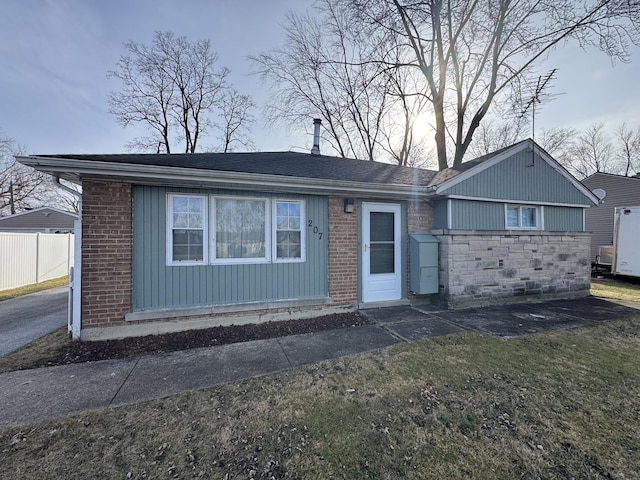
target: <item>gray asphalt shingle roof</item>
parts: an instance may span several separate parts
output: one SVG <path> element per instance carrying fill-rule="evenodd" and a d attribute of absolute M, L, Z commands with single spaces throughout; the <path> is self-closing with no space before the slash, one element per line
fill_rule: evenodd
<path fill-rule="evenodd" d="M 282 176 L 302 178 L 403 185 L 428 185 L 437 172 L 429 170 L 394 165 L 369 161 L 320 155 L 315 155 L 293 152 L 251 152 L 247 153 L 206 153 L 184 154 L 125 154 L 87 155 L 83 154 L 39 155 L 44 157 L 139 165 L 174 167 L 219 171 Z"/>

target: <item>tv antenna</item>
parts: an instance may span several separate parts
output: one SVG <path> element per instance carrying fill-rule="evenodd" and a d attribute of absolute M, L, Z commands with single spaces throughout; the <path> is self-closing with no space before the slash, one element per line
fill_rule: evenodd
<path fill-rule="evenodd" d="M 536 104 L 541 104 L 552 99 L 556 95 L 551 95 L 544 92 L 546 88 L 551 87 L 550 83 L 554 78 L 558 68 L 554 68 L 545 75 L 541 75 L 538 77 L 536 85 L 532 94 L 525 105 L 521 113 L 519 118 L 524 117 L 531 108 L 532 116 L 532 139 L 535 145 L 535 120 Z M 532 166 L 535 166 L 535 153 L 532 156 Z"/>
<path fill-rule="evenodd" d="M 550 87 L 549 83 L 553 80 L 558 68 L 554 68 L 545 75 L 543 76 L 539 76 L 533 93 L 525 105 L 520 115 L 520 119 L 525 116 L 530 108 L 532 112 L 532 137 L 535 142 L 535 117 L 536 105 L 551 100 L 553 96 L 549 94 L 544 93 L 545 88 Z"/>

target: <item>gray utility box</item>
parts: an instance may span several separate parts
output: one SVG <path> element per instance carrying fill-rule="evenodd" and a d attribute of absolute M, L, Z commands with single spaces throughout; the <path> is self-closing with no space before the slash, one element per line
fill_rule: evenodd
<path fill-rule="evenodd" d="M 410 234 L 410 289 L 413 293 L 420 294 L 431 294 L 438 293 L 439 289 L 438 274 L 438 242 L 437 238 L 429 234 L 421 234 Z"/>

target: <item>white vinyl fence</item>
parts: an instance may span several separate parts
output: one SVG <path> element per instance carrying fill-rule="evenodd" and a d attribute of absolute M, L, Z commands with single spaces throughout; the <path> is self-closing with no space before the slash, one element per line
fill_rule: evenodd
<path fill-rule="evenodd" d="M 5 290 L 64 276 L 69 273 L 69 268 L 73 266 L 74 252 L 74 234 L 17 233 L 0 233 L 0 290 Z"/>

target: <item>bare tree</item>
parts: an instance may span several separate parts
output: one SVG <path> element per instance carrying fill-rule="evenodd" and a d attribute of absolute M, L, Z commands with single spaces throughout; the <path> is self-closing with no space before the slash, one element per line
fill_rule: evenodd
<path fill-rule="evenodd" d="M 596 46 L 613 58 L 628 60 L 628 44 L 638 42 L 639 3 L 620 0 L 596 0 L 576 3 L 572 0 L 462 0 L 454 2 L 438 0 L 349 0 L 357 9 L 363 20 L 398 36 L 398 43 L 408 45 L 414 57 L 410 65 L 396 65 L 397 68 L 413 67 L 420 71 L 427 85 L 425 93 L 433 108 L 439 169 L 449 167 L 448 143 L 453 156 L 452 165 L 461 164 L 476 132 L 490 110 L 496 103 L 507 102 L 527 81 L 533 66 L 555 47 L 567 40 L 574 39 L 582 46 Z"/>
<path fill-rule="evenodd" d="M 615 132 L 616 145 L 615 150 L 624 163 L 624 175 L 627 176 L 640 172 L 640 126 L 633 130 L 625 123 L 623 123 Z"/>
<path fill-rule="evenodd" d="M 618 173 L 618 166 L 613 155 L 614 152 L 611 137 L 605 129 L 603 123 L 591 125 L 586 131 L 580 133 L 576 138 L 573 147 L 570 151 L 568 161 L 565 165 L 577 178 L 582 179 L 599 172 L 606 173 Z"/>
<path fill-rule="evenodd" d="M 0 130 L 0 215 L 11 215 L 41 205 L 49 190 L 49 176 L 19 163 L 14 159 L 14 155 L 24 154 L 24 149 L 12 139 L 3 135 Z"/>
<path fill-rule="evenodd" d="M 221 145 L 220 150 L 224 153 L 233 151 L 235 144 L 239 144 L 245 147 L 252 147 L 253 144 L 249 135 L 249 125 L 255 121 L 252 112 L 256 105 L 249 96 L 241 94 L 235 90 L 231 90 L 222 98 L 221 105 L 221 110 L 219 130 L 221 131 Z"/>
<path fill-rule="evenodd" d="M 384 59 L 388 64 L 400 62 L 401 51 L 385 32 L 372 30 L 355 18 L 347 3 L 337 0 L 322 0 L 313 15 L 288 13 L 285 22 L 287 38 L 284 47 L 252 57 L 258 72 L 271 83 L 273 92 L 267 115 L 270 122 L 279 121 L 295 128 L 310 126 L 310 119 L 319 116 L 323 121 L 323 138 L 340 156 L 362 158 L 370 160 L 379 159 L 386 153 L 390 159 L 402 165 L 407 164 L 416 141 L 412 126 L 424 103 L 421 95 L 411 94 L 405 88 L 415 77 L 412 72 L 390 69 L 378 59 Z"/>
<path fill-rule="evenodd" d="M 156 32 L 151 44 L 147 45 L 131 41 L 125 44 L 127 54 L 120 57 L 116 69 L 108 72 L 108 77 L 120 80 L 121 89 L 109 95 L 110 111 L 121 125 L 140 124 L 147 126 L 151 132 L 150 136 L 134 139 L 127 147 L 137 150 L 170 153 L 175 140 L 184 147 L 184 152 L 189 153 L 195 152 L 202 137 L 215 126 L 211 116 L 219 110 L 229 89 L 227 78 L 230 70 L 217 66 L 218 56 L 212 49 L 209 39 L 191 42 L 184 36 L 179 37 L 170 32 Z"/>
<path fill-rule="evenodd" d="M 527 134 L 525 130 L 526 124 L 523 120 L 517 118 L 513 121 L 497 123 L 489 120 L 482 123 L 477 130 L 473 140 L 468 149 L 468 156 L 471 158 L 476 158 L 493 152 L 503 148 L 509 146 L 526 137 Z"/>

